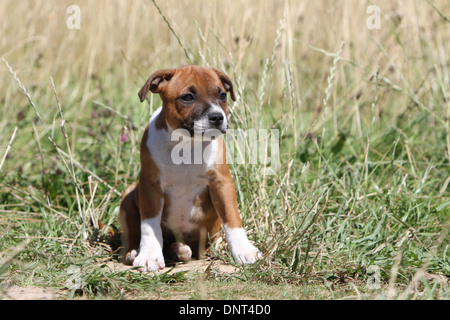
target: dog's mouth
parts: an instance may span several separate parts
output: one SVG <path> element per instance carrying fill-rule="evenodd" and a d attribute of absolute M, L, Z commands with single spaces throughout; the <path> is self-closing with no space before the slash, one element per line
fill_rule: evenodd
<path fill-rule="evenodd" d="M 188 131 L 191 137 L 199 136 L 200 135 L 205 136 L 203 135 L 212 136 L 218 136 L 227 132 L 228 128 L 228 123 L 212 124 L 210 122 L 202 120 L 193 121 L 186 123 L 182 124 L 181 128 Z"/>

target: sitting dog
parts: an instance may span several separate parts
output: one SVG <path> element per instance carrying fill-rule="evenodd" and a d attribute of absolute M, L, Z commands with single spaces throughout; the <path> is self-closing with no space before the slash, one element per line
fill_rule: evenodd
<path fill-rule="evenodd" d="M 228 92 L 234 101 L 236 100 L 232 82 L 228 76 L 219 70 L 190 65 L 178 68 L 157 71 L 151 76 L 139 92 L 140 102 L 144 101 L 149 91 L 159 94 L 163 104 L 152 116 L 143 136 L 140 149 L 141 171 L 139 180 L 125 191 L 120 208 L 120 215 L 125 253 L 125 262 L 139 268 L 140 271 L 152 271 L 165 267 L 164 256 L 180 261 L 187 261 L 193 256 L 201 256 L 211 240 L 215 238 L 223 225 L 226 239 L 232 256 L 239 264 L 251 264 L 262 257 L 261 252 L 250 243 L 243 228 L 239 213 L 235 187 L 226 161 L 225 144 L 222 135 L 228 129 L 227 106 Z"/>

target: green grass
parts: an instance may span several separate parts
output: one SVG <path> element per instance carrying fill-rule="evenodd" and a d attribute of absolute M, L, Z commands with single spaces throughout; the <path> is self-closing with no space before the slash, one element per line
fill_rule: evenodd
<path fill-rule="evenodd" d="M 65 3 L 49 1 L 38 5 L 17 5 L 12 1 L 2 1 L 0 11 L 12 17 L 24 17 L 20 25 L 11 18 L 0 27 L 5 36 L 0 43 L 0 113 L 0 299 L 9 285 L 49 287 L 63 292 L 61 298 L 179 299 L 449 299 L 448 280 L 450 276 L 449 242 L 450 192 L 450 119 L 448 2 L 415 1 L 410 3 L 379 4 L 383 15 L 381 30 L 365 30 L 367 1 L 354 5 L 315 3 L 307 7 L 290 1 L 246 6 L 233 2 L 233 16 L 225 15 L 213 1 L 200 10 L 201 2 L 181 9 L 166 3 L 139 2 L 133 7 L 121 2 L 118 9 L 103 2 L 82 6 L 82 29 L 75 31 L 65 30 Z M 189 58 L 193 63 L 218 67 L 233 77 L 239 101 L 231 105 L 231 128 L 280 129 L 280 168 L 276 175 L 262 175 L 262 165 L 231 165 L 239 200 L 239 208 L 251 240 L 264 252 L 264 259 L 253 266 L 239 267 L 236 273 L 226 274 L 213 269 L 209 275 L 186 272 L 156 276 L 112 269 L 107 262 L 114 261 L 104 230 L 98 230 L 97 218 L 109 228 L 119 229 L 118 212 L 121 192 L 139 177 L 139 142 L 152 111 L 160 105 L 160 98 L 152 95 L 147 102 L 139 105 L 136 94 L 152 71 L 186 63 Z M 212 250 L 211 255 L 232 264 L 223 245 Z M 380 286 L 373 289 L 374 269 Z M 118 18 L 121 11 L 128 19 Z"/>

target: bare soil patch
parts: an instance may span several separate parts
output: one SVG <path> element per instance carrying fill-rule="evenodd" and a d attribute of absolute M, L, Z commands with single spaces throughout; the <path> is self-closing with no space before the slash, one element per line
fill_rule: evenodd
<path fill-rule="evenodd" d="M 8 286 L 0 287 L 0 300 L 47 300 L 64 299 L 65 290 L 56 288 L 28 287 L 23 287 L 15 285 Z M 170 265 L 156 272 L 156 274 L 161 274 L 165 273 L 174 274 L 180 272 L 187 272 L 192 273 L 207 274 L 210 269 L 217 273 L 230 274 L 239 270 L 235 267 L 218 260 L 209 260 L 203 259 L 201 260 L 193 260 L 186 263 L 179 263 Z M 105 264 L 114 271 L 121 271 L 128 270 L 131 272 L 139 272 L 130 266 L 119 262 L 110 261 Z"/>
<path fill-rule="evenodd" d="M 22 287 L 14 285 L 6 288 L 2 288 L 0 292 L 0 299 L 5 300 L 52 300 L 57 299 L 61 296 L 58 292 L 57 293 L 58 289 L 51 288 L 29 287 Z"/>
<path fill-rule="evenodd" d="M 167 272 L 170 274 L 174 274 L 180 272 L 186 272 L 203 273 L 207 272 L 207 268 L 213 269 L 217 272 L 222 273 L 233 273 L 238 271 L 238 268 L 219 260 L 199 259 L 201 260 L 192 260 L 185 263 L 179 263 L 167 265 L 165 268 L 156 271 L 156 274 L 162 274 Z M 135 272 L 139 272 L 130 266 L 125 264 L 111 261 L 105 264 L 115 271 L 128 270 Z"/>

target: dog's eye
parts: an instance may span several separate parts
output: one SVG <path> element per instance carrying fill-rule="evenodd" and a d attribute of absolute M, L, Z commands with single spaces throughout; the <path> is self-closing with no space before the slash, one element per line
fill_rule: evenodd
<path fill-rule="evenodd" d="M 180 97 L 180 99 L 184 102 L 191 102 L 195 100 L 194 96 L 192 94 L 188 93 L 189 94 L 186 94 Z"/>
<path fill-rule="evenodd" d="M 219 98 L 221 102 L 226 102 L 227 100 L 227 93 L 223 92 L 219 95 Z"/>

